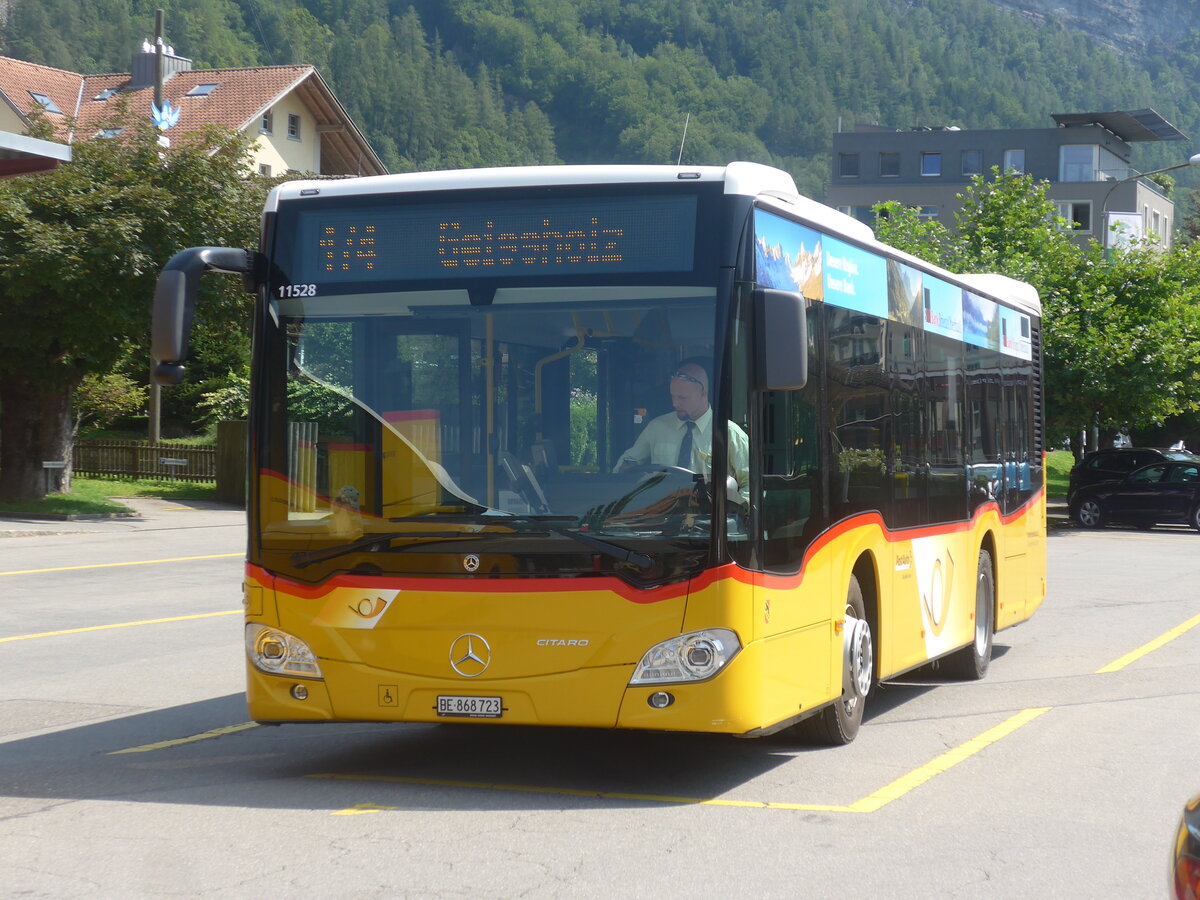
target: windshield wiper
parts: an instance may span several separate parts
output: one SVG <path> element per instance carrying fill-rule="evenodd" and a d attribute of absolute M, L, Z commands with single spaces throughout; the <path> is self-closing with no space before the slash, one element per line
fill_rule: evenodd
<path fill-rule="evenodd" d="M 511 521 L 533 522 L 543 525 L 551 532 L 578 542 L 606 555 L 631 564 L 643 570 L 648 570 L 654 567 L 655 561 L 652 557 L 585 533 L 570 530 L 554 525 L 554 521 L 578 521 L 578 517 L 570 516 L 484 513 L 475 517 L 474 521 L 486 521 L 490 523 L 501 524 Z"/>
<path fill-rule="evenodd" d="M 490 534 L 485 532 L 430 531 L 426 532 L 407 532 L 370 535 L 348 543 L 322 549 L 294 553 L 291 558 L 292 563 L 298 570 L 318 562 L 322 562 L 355 552 L 371 550 L 388 545 L 394 540 L 405 538 L 434 538 L 416 545 L 422 547 L 455 539 L 468 538 L 476 538 Z"/>
<path fill-rule="evenodd" d="M 587 534 L 568 530 L 554 525 L 556 521 L 578 521 L 576 516 L 526 515 L 501 513 L 485 514 L 438 518 L 438 521 L 476 524 L 503 525 L 518 522 L 539 524 L 549 531 L 587 546 L 597 551 L 645 570 L 653 569 L 655 562 L 652 557 Z M 296 552 L 290 559 L 297 569 L 359 551 L 368 551 L 389 545 L 392 541 L 405 538 L 434 538 L 411 546 L 423 547 L 448 541 L 457 542 L 461 539 L 472 539 L 501 536 L 496 532 L 424 531 L 372 535 L 344 544 L 317 550 Z M 391 521 L 428 521 L 428 517 L 405 517 Z"/>

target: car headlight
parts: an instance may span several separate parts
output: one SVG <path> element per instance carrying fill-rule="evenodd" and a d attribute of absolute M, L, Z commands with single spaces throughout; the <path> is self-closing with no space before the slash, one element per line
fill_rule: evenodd
<path fill-rule="evenodd" d="M 659 643 L 646 652 L 634 672 L 629 683 L 633 685 L 692 682 L 710 679 L 726 666 L 742 648 L 736 633 L 729 629 L 713 628 L 685 634 Z"/>
<path fill-rule="evenodd" d="M 254 623 L 247 623 L 245 631 L 247 656 L 255 667 L 266 673 L 313 679 L 323 678 L 315 655 L 305 642 L 279 629 Z"/>

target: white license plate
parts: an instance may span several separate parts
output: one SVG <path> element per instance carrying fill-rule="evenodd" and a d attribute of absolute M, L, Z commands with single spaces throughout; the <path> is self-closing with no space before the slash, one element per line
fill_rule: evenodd
<path fill-rule="evenodd" d="M 502 716 L 502 706 L 501 697 L 449 695 L 438 695 L 437 700 L 437 715 L 444 716 L 498 718 Z"/>

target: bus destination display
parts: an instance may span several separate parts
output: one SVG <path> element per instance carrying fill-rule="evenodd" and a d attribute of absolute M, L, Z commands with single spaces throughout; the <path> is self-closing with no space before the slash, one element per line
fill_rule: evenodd
<path fill-rule="evenodd" d="M 289 273 L 293 283 L 451 279 L 489 277 L 525 277 L 612 273 L 619 274 L 692 271 L 694 259 L 697 197 L 688 196 L 575 198 L 568 200 L 430 204 L 362 209 L 305 210 L 300 213 L 296 251 Z"/>

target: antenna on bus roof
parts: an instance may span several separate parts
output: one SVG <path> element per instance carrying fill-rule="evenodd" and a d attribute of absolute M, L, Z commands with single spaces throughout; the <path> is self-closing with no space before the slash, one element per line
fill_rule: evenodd
<path fill-rule="evenodd" d="M 686 138 L 687 130 L 690 119 L 690 112 L 685 116 L 685 120 L 679 153 L 676 166 L 681 165 L 682 155 Z"/>

